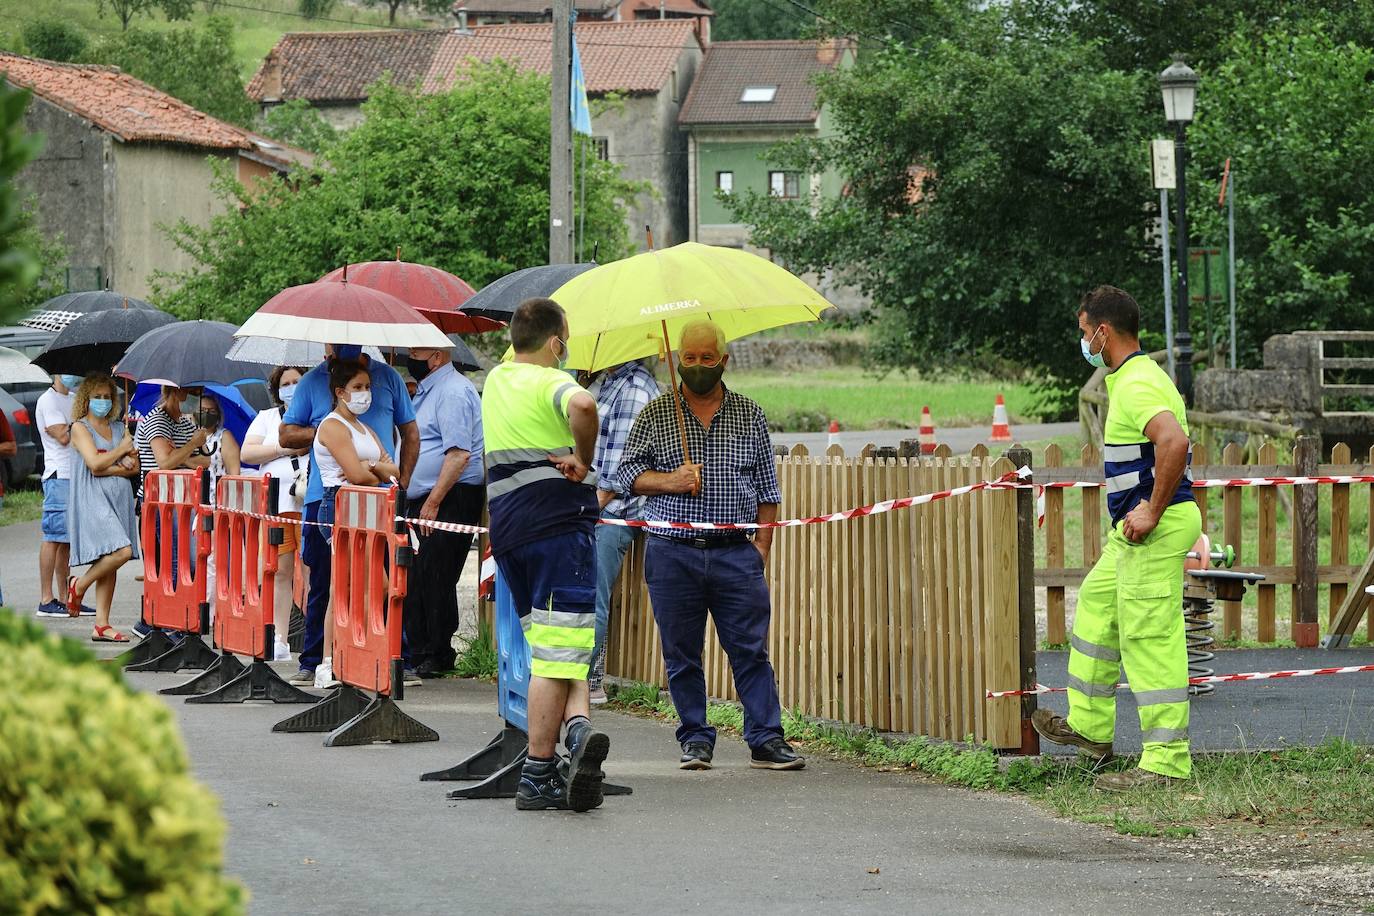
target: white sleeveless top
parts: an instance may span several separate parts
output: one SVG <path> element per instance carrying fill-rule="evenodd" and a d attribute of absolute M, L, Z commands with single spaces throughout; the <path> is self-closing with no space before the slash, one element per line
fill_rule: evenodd
<path fill-rule="evenodd" d="M 360 432 L 337 411 L 333 411 L 321 421 L 320 427 L 331 420 L 335 420 L 345 426 L 350 432 L 353 445 L 358 457 L 365 465 L 371 462 L 381 460 L 381 452 L 376 440 L 367 426 Z M 323 486 L 327 488 L 343 486 L 349 482 L 339 463 L 323 444 L 317 434 L 313 447 L 313 456 L 318 468 Z"/>

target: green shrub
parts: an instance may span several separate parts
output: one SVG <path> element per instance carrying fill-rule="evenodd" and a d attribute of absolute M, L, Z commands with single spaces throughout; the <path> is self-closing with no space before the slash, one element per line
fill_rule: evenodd
<path fill-rule="evenodd" d="M 76 61 L 84 54 L 88 43 L 84 32 L 75 26 L 60 20 L 34 20 L 24 26 L 21 33 L 24 44 L 30 54 L 35 57 L 62 62 Z"/>
<path fill-rule="evenodd" d="M 454 671 L 458 677 L 492 680 L 497 677 L 499 660 L 496 650 L 491 625 L 484 620 L 479 620 L 476 635 L 468 641 L 459 654 L 455 663 Z"/>
<path fill-rule="evenodd" d="M 47 634 L 40 626 L 0 610 L 0 912 L 22 914 L 109 913 L 165 914 L 235 914 L 243 911 L 246 894 L 239 885 L 221 875 L 224 826 L 215 797 L 189 775 L 187 757 L 169 711 L 156 699 L 130 689 L 115 666 L 99 662 L 80 644 Z"/>

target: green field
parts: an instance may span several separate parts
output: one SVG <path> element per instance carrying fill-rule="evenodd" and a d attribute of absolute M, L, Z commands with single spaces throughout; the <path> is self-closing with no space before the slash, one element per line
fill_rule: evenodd
<path fill-rule="evenodd" d="M 36 520 L 40 518 L 42 509 L 42 492 L 36 489 L 13 489 L 5 492 L 3 499 L 3 507 L 0 507 L 0 526 Z"/>
<path fill-rule="evenodd" d="M 293 31 L 334 31 L 387 25 L 385 9 L 357 7 L 343 0 L 335 5 L 327 20 L 308 20 L 297 14 L 298 0 L 222 0 L 214 14 L 231 19 L 235 28 L 234 43 L 241 75 L 246 82 L 282 34 Z M 120 33 L 119 19 L 107 9 L 103 19 L 97 12 L 97 0 L 45 0 L 36 4 L 29 0 L 0 0 L 0 40 L 6 48 L 18 47 L 19 37 L 25 24 L 38 20 L 60 20 L 76 25 L 92 36 Z M 131 28 L 165 30 L 203 23 L 209 16 L 203 3 L 197 2 L 191 20 L 169 22 L 159 13 L 138 16 L 131 22 Z M 396 25 L 409 27 L 447 25 L 448 21 L 424 21 L 399 14 Z"/>
<path fill-rule="evenodd" d="M 915 429 L 919 424 L 923 406 L 930 406 L 936 427 L 991 425 L 995 395 L 1004 394 L 1011 422 L 1038 422 L 1037 397 L 1029 383 L 981 379 L 926 379 L 918 374 L 893 372 L 881 378 L 856 367 L 835 367 L 806 372 L 750 371 L 729 372 L 726 384 L 760 403 L 771 422 L 788 431 L 823 431 L 833 418 L 844 429 Z"/>

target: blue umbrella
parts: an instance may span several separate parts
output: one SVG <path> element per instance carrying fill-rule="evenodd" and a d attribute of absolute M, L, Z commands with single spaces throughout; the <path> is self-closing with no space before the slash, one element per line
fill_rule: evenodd
<path fill-rule="evenodd" d="M 224 428 L 233 434 L 237 442 L 242 445 L 249 425 L 259 412 L 252 407 L 236 387 L 213 384 L 187 387 L 202 387 L 206 392 L 215 396 L 221 406 Z M 141 416 L 152 410 L 157 404 L 161 396 L 161 385 L 145 382 L 137 385 L 131 405 L 131 410 Z"/>

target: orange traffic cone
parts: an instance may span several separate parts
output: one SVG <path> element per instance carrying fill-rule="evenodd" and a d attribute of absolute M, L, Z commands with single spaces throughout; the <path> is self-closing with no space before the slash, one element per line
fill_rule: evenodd
<path fill-rule="evenodd" d="M 1003 396 L 1000 392 L 996 396 L 990 442 L 1009 442 L 1013 441 Z"/>
<path fill-rule="evenodd" d="M 924 406 L 922 412 L 920 424 L 918 431 L 918 436 L 921 455 L 934 454 L 936 448 L 935 430 L 929 406 Z"/>
<path fill-rule="evenodd" d="M 828 433 L 827 448 L 833 447 L 839 444 L 838 439 L 838 435 L 840 428 L 837 421 L 831 420 L 828 429 Z"/>

